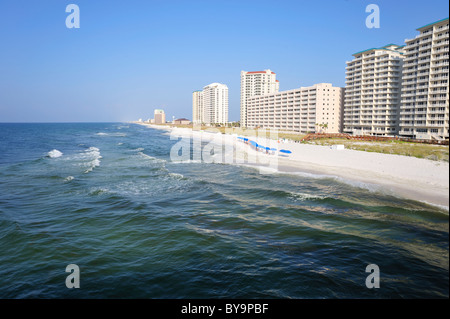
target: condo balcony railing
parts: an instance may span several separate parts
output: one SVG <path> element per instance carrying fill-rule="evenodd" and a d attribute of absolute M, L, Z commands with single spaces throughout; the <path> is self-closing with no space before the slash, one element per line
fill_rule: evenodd
<path fill-rule="evenodd" d="M 448 75 L 446 76 L 437 76 L 430 79 L 430 81 L 434 81 L 447 80 L 449 79 Z"/>
<path fill-rule="evenodd" d="M 448 85 L 448 83 L 432 82 L 430 84 L 430 88 L 445 87 L 449 86 Z"/>
<path fill-rule="evenodd" d="M 440 124 L 435 123 L 431 124 L 432 123 L 428 124 L 425 126 L 432 127 L 444 127 L 445 125 L 444 123 Z"/>
<path fill-rule="evenodd" d="M 450 41 L 448 40 L 440 40 L 440 42 L 437 38 L 435 41 L 437 41 L 432 45 L 435 47 L 439 47 L 447 45 L 449 45 Z"/>
<path fill-rule="evenodd" d="M 433 68 L 441 67 L 444 66 L 448 66 L 450 63 L 447 61 L 442 61 L 440 62 L 434 63 L 430 66 Z"/>
<path fill-rule="evenodd" d="M 432 62 L 439 61 L 445 62 L 446 60 L 448 63 L 449 56 L 447 55 L 441 55 L 439 56 L 435 56 L 431 58 L 431 60 Z"/>
<path fill-rule="evenodd" d="M 427 56 L 426 54 L 425 58 L 421 59 L 420 59 L 417 61 L 419 64 L 428 63 L 432 60 L 431 59 L 428 54 Z"/>
<path fill-rule="evenodd" d="M 449 68 L 439 67 L 433 67 L 430 73 L 434 75 L 435 74 L 445 73 L 448 74 L 449 70 Z"/>
<path fill-rule="evenodd" d="M 419 71 L 422 70 L 426 70 L 430 69 L 430 65 L 425 65 L 427 66 L 420 66 L 416 69 Z"/>
<path fill-rule="evenodd" d="M 444 101 L 448 100 L 448 97 L 444 96 L 445 97 L 439 97 L 441 96 L 436 97 L 430 96 L 429 99 L 431 101 Z"/>

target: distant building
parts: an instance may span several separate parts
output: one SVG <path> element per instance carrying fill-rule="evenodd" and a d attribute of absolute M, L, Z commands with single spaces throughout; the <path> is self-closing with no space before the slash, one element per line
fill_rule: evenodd
<path fill-rule="evenodd" d="M 164 124 L 166 123 L 166 119 L 164 111 L 161 109 L 155 109 L 154 114 L 154 124 Z"/>
<path fill-rule="evenodd" d="M 203 91 L 199 90 L 193 92 L 193 118 L 192 122 L 195 124 L 200 124 L 204 122 L 203 119 Z"/>
<path fill-rule="evenodd" d="M 224 124 L 228 123 L 228 88 L 225 84 L 213 83 L 204 87 L 202 91 L 197 91 L 193 92 L 193 123 L 198 124 L 204 123 L 207 124 Z"/>
<path fill-rule="evenodd" d="M 249 72 L 245 71 L 241 71 L 241 89 L 240 112 L 240 127 L 247 127 L 248 124 L 247 119 L 247 100 L 253 96 L 257 96 L 277 93 L 279 90 L 279 81 L 276 80 L 276 74 L 269 69 L 262 71 L 255 71 Z"/>
<path fill-rule="evenodd" d="M 173 124 L 187 125 L 191 123 L 192 122 L 188 119 L 184 118 L 179 118 L 181 119 L 177 119 L 173 120 Z"/>
<path fill-rule="evenodd" d="M 246 102 L 247 104 L 247 128 L 254 128 L 276 129 L 282 131 L 290 131 L 302 133 L 324 132 L 329 133 L 340 133 L 342 128 L 344 93 L 344 88 L 339 87 L 335 87 L 328 83 L 322 83 L 309 87 L 304 87 L 296 89 L 258 96 L 248 97 Z"/>
<path fill-rule="evenodd" d="M 228 123 L 228 87 L 224 84 L 217 83 L 213 83 L 204 87 L 202 95 L 203 97 L 203 110 L 204 122 L 207 124 L 224 124 Z"/>

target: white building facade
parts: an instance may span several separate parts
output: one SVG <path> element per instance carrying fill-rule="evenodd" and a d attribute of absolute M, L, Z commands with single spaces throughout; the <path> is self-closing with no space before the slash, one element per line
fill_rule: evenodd
<path fill-rule="evenodd" d="M 228 88 L 225 84 L 217 83 L 213 83 L 204 87 L 201 94 L 202 98 L 202 119 L 201 123 L 210 124 L 228 124 Z"/>
<path fill-rule="evenodd" d="M 241 71 L 241 88 L 240 111 L 240 127 L 248 127 L 247 116 L 247 100 L 253 96 L 257 96 L 276 93 L 279 91 L 279 81 L 276 80 L 276 74 L 269 69 L 263 71 L 255 71 L 249 72 L 245 71 Z"/>
<path fill-rule="evenodd" d="M 447 18 L 416 29 L 421 33 L 413 39 L 406 40 L 405 57 L 403 71 L 402 96 L 400 114 L 400 136 L 421 139 L 435 139 L 440 140 L 449 138 L 449 19 Z"/>
<path fill-rule="evenodd" d="M 355 135 L 377 135 L 386 136 L 398 134 L 399 128 L 399 109 L 401 98 L 401 92 L 403 57 L 403 46 L 391 44 L 380 48 L 374 48 L 353 54 L 354 60 L 347 62 L 346 73 L 346 82 L 344 108 L 344 127 L 343 132 Z"/>

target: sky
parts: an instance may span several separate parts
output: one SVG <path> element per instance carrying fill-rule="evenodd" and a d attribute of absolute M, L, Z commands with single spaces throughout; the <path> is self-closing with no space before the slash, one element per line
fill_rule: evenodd
<path fill-rule="evenodd" d="M 82 0 L 1 0 L 0 5 L 0 122 L 117 122 L 153 118 L 154 109 L 164 108 L 167 118 L 192 118 L 192 92 L 214 82 L 225 83 L 229 89 L 229 121 L 238 121 L 240 110 L 240 70 L 255 71 L 270 69 L 275 72 L 280 83 L 280 90 L 288 90 L 324 82 L 344 87 L 346 61 L 352 60 L 352 54 L 367 49 L 392 43 L 402 45 L 405 39 L 413 38 L 418 34 L 417 27 L 448 17 L 449 5 L 448 0 L 368 0 L 276 0 L 177 1 L 165 0 L 126 1 Z M 80 28 L 66 28 L 66 5 L 77 4 L 80 10 Z M 366 28 L 366 6 L 376 4 L 380 9 L 380 28 Z"/>

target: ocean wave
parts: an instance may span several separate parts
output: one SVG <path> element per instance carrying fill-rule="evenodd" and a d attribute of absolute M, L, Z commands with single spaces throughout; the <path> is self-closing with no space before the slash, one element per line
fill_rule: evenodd
<path fill-rule="evenodd" d="M 381 185 L 365 182 L 344 178 L 336 175 L 322 174 L 318 174 L 303 172 L 279 172 L 285 174 L 290 174 L 298 176 L 305 177 L 313 179 L 331 179 L 337 182 L 349 185 L 350 186 L 367 190 L 374 193 L 392 194 L 387 188 Z"/>
<path fill-rule="evenodd" d="M 289 192 L 289 196 L 291 199 L 303 201 L 310 200 L 320 200 L 328 198 L 326 196 L 316 195 L 304 193 Z"/>
<path fill-rule="evenodd" d="M 450 210 L 449 206 L 442 205 L 436 204 L 431 203 L 424 200 L 420 200 L 420 202 L 425 204 L 428 205 L 435 207 L 442 210 L 443 211 L 444 211 L 448 214 L 450 211 Z"/>
<path fill-rule="evenodd" d="M 245 164 L 237 164 L 237 165 L 254 169 L 266 174 L 268 173 L 273 174 L 291 175 L 313 179 L 319 180 L 324 179 L 331 179 L 337 182 L 343 183 L 353 187 L 359 188 L 367 190 L 371 192 L 382 193 L 387 194 L 387 193 L 392 195 L 391 192 L 381 185 L 364 182 L 359 181 L 345 178 L 336 175 L 324 174 L 320 174 L 305 172 L 301 172 L 297 171 L 293 172 L 280 171 L 279 169 L 270 167 Z"/>
<path fill-rule="evenodd" d="M 99 167 L 101 162 L 99 161 L 102 157 L 99 149 L 95 147 L 91 147 L 84 151 L 84 153 L 88 160 L 85 164 L 84 162 L 83 165 L 84 166 L 89 168 L 84 172 L 86 174 L 93 171 L 95 167 Z"/>
<path fill-rule="evenodd" d="M 69 182 L 73 180 L 75 178 L 73 176 L 69 176 L 64 179 L 65 182 Z"/>
<path fill-rule="evenodd" d="M 177 179 L 182 179 L 185 177 L 181 174 L 177 173 L 169 173 L 169 176 L 173 177 Z"/>
<path fill-rule="evenodd" d="M 56 149 L 53 149 L 53 150 L 47 153 L 47 156 L 51 158 L 57 158 L 62 156 L 63 154 L 63 153 Z"/>
<path fill-rule="evenodd" d="M 157 163 L 166 163 L 166 160 L 156 158 L 146 154 L 141 151 L 140 150 L 137 154 L 142 157 L 149 160 L 153 161 Z"/>
<path fill-rule="evenodd" d="M 110 133 L 100 132 L 95 134 L 98 136 L 104 136 L 121 137 L 125 137 L 128 135 L 124 133 Z"/>
<path fill-rule="evenodd" d="M 89 167 L 84 173 L 86 174 L 93 171 L 95 167 L 99 167 L 100 165 L 100 161 L 97 159 L 96 159 L 92 161 L 87 163 L 87 167 L 88 165 Z"/>
<path fill-rule="evenodd" d="M 192 160 L 188 159 L 190 160 L 180 161 L 170 161 L 171 164 L 195 164 L 202 163 L 202 160 Z"/>

